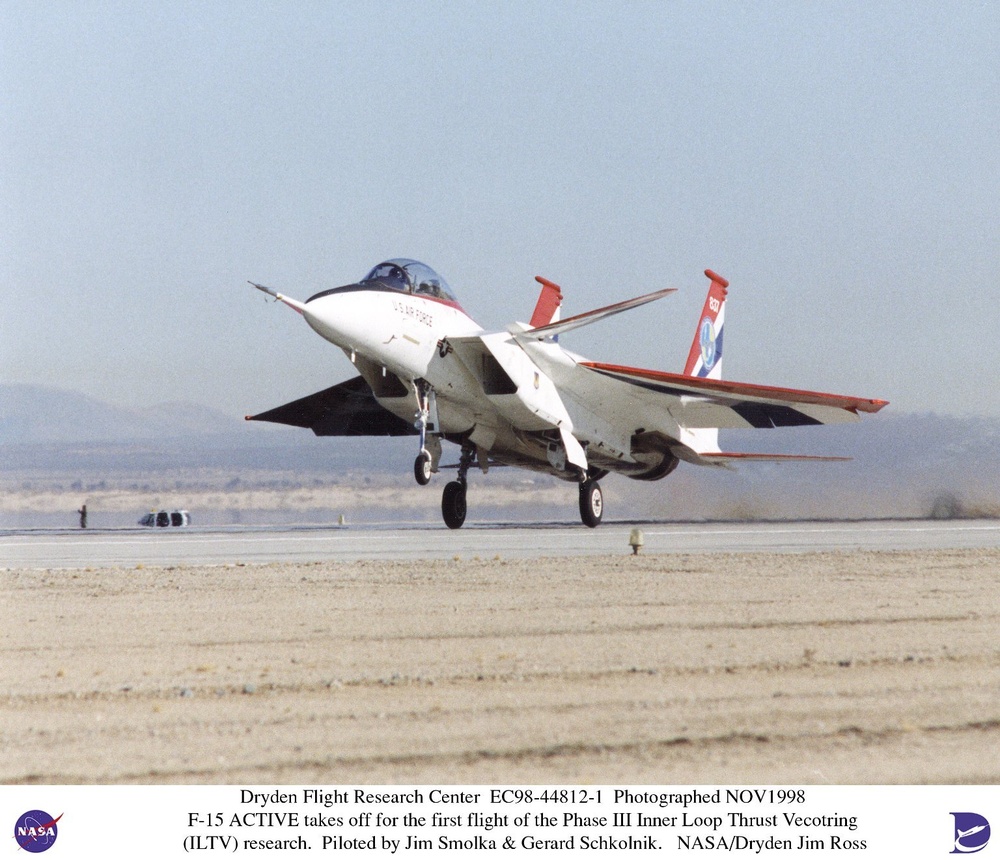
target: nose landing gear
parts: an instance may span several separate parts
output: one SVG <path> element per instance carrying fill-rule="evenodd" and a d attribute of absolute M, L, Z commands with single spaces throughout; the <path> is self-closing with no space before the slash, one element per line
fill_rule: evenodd
<path fill-rule="evenodd" d="M 426 485 L 430 482 L 432 473 L 432 462 L 430 454 L 427 450 L 422 448 L 414 462 L 414 475 L 416 480 L 419 485 Z"/>
<path fill-rule="evenodd" d="M 588 478 L 579 485 L 579 506 L 582 523 L 591 528 L 595 528 L 600 524 L 603 514 L 603 493 L 597 480 Z"/>
<path fill-rule="evenodd" d="M 418 410 L 415 415 L 416 420 L 414 426 L 419 431 L 420 441 L 420 450 L 414 462 L 414 477 L 418 484 L 423 486 L 428 484 L 440 458 L 441 448 L 440 439 L 433 434 L 437 427 L 436 400 L 433 390 L 425 380 L 415 380 L 414 385 Z M 430 429 L 433 435 L 427 434 Z"/>

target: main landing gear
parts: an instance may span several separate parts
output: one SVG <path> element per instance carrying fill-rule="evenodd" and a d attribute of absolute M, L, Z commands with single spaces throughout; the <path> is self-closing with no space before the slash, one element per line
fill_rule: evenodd
<path fill-rule="evenodd" d="M 467 512 L 467 486 L 465 482 L 459 481 L 452 481 L 445 485 L 442 496 L 442 513 L 445 524 L 451 529 L 460 529 L 464 523 Z"/>
<path fill-rule="evenodd" d="M 414 380 L 417 408 L 415 425 L 420 437 L 420 450 L 414 462 L 414 477 L 419 485 L 428 485 L 439 462 L 441 454 L 441 438 L 437 432 L 436 404 L 433 389 L 423 380 Z M 467 513 L 467 476 L 469 469 L 479 456 L 484 473 L 488 467 L 487 452 L 466 441 L 462 447 L 458 469 L 457 479 L 446 484 L 443 490 L 441 504 L 443 520 L 449 529 L 460 529 L 464 524 Z M 603 516 L 603 493 L 597 479 L 606 475 L 605 471 L 592 469 L 589 474 L 581 474 L 579 486 L 579 509 L 582 523 L 590 528 L 597 528 Z"/>
<path fill-rule="evenodd" d="M 459 463 L 457 480 L 447 483 L 443 491 L 442 498 L 442 513 L 445 524 L 451 529 L 461 528 L 465 521 L 467 510 L 467 474 L 475 456 L 475 451 L 470 447 L 463 447 Z"/>
<path fill-rule="evenodd" d="M 444 487 L 441 506 L 444 522 L 451 529 L 460 529 L 465 522 L 467 511 L 467 473 L 476 455 L 472 448 L 463 448 L 459 466 L 457 480 L 450 482 Z M 603 492 L 597 480 L 589 478 L 579 484 L 579 509 L 583 524 L 590 528 L 596 528 L 601 522 L 603 515 Z"/>

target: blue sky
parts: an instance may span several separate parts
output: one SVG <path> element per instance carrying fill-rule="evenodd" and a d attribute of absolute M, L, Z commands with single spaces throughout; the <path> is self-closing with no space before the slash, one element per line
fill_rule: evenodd
<path fill-rule="evenodd" d="M 988 374 L 1000 351 L 994 281 L 1000 268 L 1000 6 L 980 3 L 170 3 L 5 3 L 0 6 L 0 236 L 4 305 L 0 315 L 0 380 L 67 387 L 122 405 L 194 400 L 241 416 L 311 392 L 353 375 L 348 361 L 282 306 L 271 306 L 245 282 L 251 278 L 298 297 L 355 280 L 379 259 L 410 255 L 440 270 L 471 314 L 491 329 L 531 315 L 539 273 L 562 284 L 570 314 L 669 285 L 681 291 L 660 302 L 564 337 L 565 345 L 592 358 L 680 371 L 707 285 L 701 270 L 711 267 L 730 279 L 725 374 L 732 379 L 890 399 L 899 410 L 1000 416 L 1000 389 Z"/>

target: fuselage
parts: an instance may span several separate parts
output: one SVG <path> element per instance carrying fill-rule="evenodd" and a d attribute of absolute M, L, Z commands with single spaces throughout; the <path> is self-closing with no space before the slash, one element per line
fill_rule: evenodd
<path fill-rule="evenodd" d="M 344 292 L 334 291 L 318 295 L 305 303 L 307 322 L 316 332 L 349 354 L 360 354 L 384 367 L 402 380 L 426 379 L 434 384 L 427 374 L 434 374 L 433 360 L 438 351 L 438 343 L 443 337 L 473 335 L 483 332 L 482 328 L 455 303 L 429 297 L 373 290 L 347 288 Z"/>
<path fill-rule="evenodd" d="M 529 324 L 515 322 L 504 331 L 487 332 L 466 313 L 443 278 L 421 262 L 401 258 L 380 263 L 358 282 L 320 292 L 301 303 L 260 284 L 254 286 L 298 311 L 320 336 L 344 351 L 360 375 L 249 418 L 308 428 L 323 436 L 418 436 L 420 441 L 413 472 L 418 484 L 427 485 L 435 472 L 450 466 L 458 471 L 442 490 L 442 516 L 448 528 L 460 528 L 466 518 L 467 473 L 475 463 L 485 472 L 494 463 L 540 470 L 579 484 L 580 518 L 586 526 L 595 527 L 603 517 L 603 496 L 598 480 L 611 471 L 639 480 L 659 480 L 683 462 L 719 468 L 733 462 L 826 459 L 807 455 L 725 452 L 718 445 L 719 429 L 762 429 L 858 421 L 859 412 L 877 412 L 887 401 L 723 380 L 721 367 L 726 280 L 708 269 L 709 289 L 683 374 L 589 361 L 562 348 L 558 335 L 659 299 L 676 290 L 669 287 L 560 319 L 561 287 L 545 279 Z M 441 464 L 442 439 L 460 446 L 458 464 Z"/>
<path fill-rule="evenodd" d="M 631 448 L 632 426 L 592 413 L 569 393 L 560 391 L 556 379 L 581 359 L 551 340 L 520 343 L 512 333 L 529 327 L 516 323 L 511 332 L 488 333 L 463 310 L 442 279 L 422 264 L 403 260 L 394 262 L 409 264 L 402 277 L 367 278 L 353 285 L 322 291 L 297 307 L 311 327 L 326 340 L 342 349 L 371 387 L 379 404 L 402 419 L 412 422 L 419 403 L 417 391 L 424 384 L 431 393 L 430 432 L 454 442 L 469 441 L 493 461 L 545 471 L 575 481 L 582 471 L 614 471 L 640 476 L 663 470 L 662 455 L 634 458 Z M 410 276 L 415 266 L 434 274 L 433 285 L 421 291 L 419 277 Z"/>

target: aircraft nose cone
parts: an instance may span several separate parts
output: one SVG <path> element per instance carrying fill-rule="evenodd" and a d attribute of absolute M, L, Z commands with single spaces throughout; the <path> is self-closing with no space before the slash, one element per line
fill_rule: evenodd
<path fill-rule="evenodd" d="M 318 292 L 301 305 L 303 316 L 311 328 L 327 340 L 344 349 L 353 350 L 358 349 L 363 351 L 372 345 L 371 341 L 381 330 L 378 320 L 372 317 L 376 310 L 371 303 L 370 296 L 364 284 L 351 284 Z"/>

